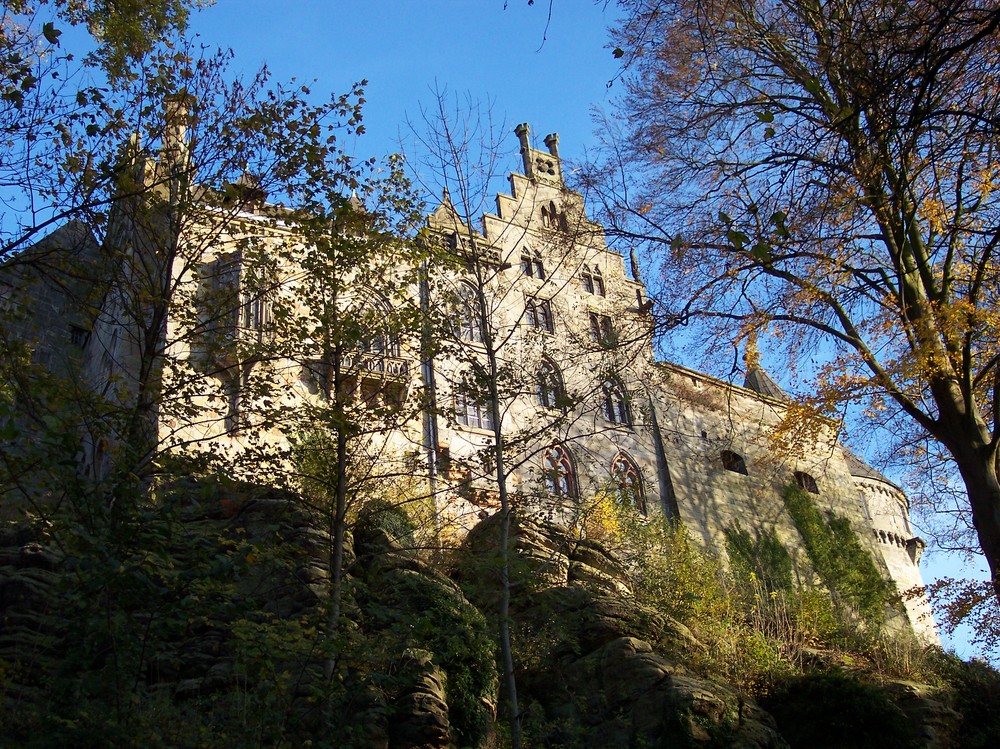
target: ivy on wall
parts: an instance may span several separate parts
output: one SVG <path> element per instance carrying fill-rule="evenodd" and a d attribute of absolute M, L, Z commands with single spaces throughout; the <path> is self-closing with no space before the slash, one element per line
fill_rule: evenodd
<path fill-rule="evenodd" d="M 862 547 L 848 520 L 831 512 L 824 515 L 817 507 L 809 495 L 793 484 L 784 489 L 783 500 L 803 540 L 805 548 L 815 570 L 824 584 L 831 592 L 838 606 L 848 606 L 856 610 L 867 623 L 877 626 L 884 621 L 886 607 L 893 599 L 893 587 L 882 576 L 868 552 Z"/>
<path fill-rule="evenodd" d="M 770 529 L 757 534 L 756 538 L 737 524 L 725 529 L 726 543 L 732 573 L 738 582 L 745 584 L 756 578 L 767 593 L 778 592 L 791 592 L 793 580 L 792 575 L 792 562 L 787 550 L 778 538 L 774 530 Z"/>

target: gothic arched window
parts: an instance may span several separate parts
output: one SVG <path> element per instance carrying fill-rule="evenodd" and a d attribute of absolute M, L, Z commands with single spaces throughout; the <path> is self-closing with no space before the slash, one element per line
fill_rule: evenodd
<path fill-rule="evenodd" d="M 471 285 L 462 282 L 457 293 L 457 333 L 462 340 L 480 343 L 484 342 L 482 323 L 476 291 Z"/>
<path fill-rule="evenodd" d="M 631 417 L 625 390 L 621 384 L 616 379 L 608 378 L 602 384 L 602 412 L 606 420 L 610 423 L 631 426 Z"/>
<path fill-rule="evenodd" d="M 819 494 L 818 486 L 815 478 L 808 473 L 800 471 L 795 471 L 794 476 L 797 486 L 804 491 L 814 494 Z"/>
<path fill-rule="evenodd" d="M 546 449 L 543 459 L 543 475 L 546 489 L 549 494 L 558 497 L 573 498 L 577 496 L 576 484 L 571 455 L 566 447 L 558 444 Z"/>
<path fill-rule="evenodd" d="M 565 213 L 558 211 L 554 201 L 550 201 L 547 205 L 543 205 L 541 210 L 542 227 L 556 229 L 563 231 L 568 231 L 568 223 L 566 219 Z"/>
<path fill-rule="evenodd" d="M 601 296 L 605 296 L 605 284 L 601 273 L 597 265 L 590 266 L 584 265 L 581 276 L 584 289 L 589 293 Z"/>
<path fill-rule="evenodd" d="M 748 475 L 747 467 L 744 458 L 739 454 L 729 450 L 724 450 L 721 454 L 721 458 L 723 466 L 726 470 L 746 475 Z"/>
<path fill-rule="evenodd" d="M 545 280 L 545 272 L 540 252 L 536 250 L 532 252 L 526 247 L 522 249 L 521 260 L 521 268 L 523 275 L 541 280 Z"/>
<path fill-rule="evenodd" d="M 389 304 L 382 299 L 375 299 L 372 310 L 369 314 L 374 323 L 367 332 L 366 339 L 362 341 L 359 347 L 364 353 L 381 354 L 394 357 L 400 356 L 400 341 L 398 335 L 387 331 L 387 323 L 391 320 Z"/>
<path fill-rule="evenodd" d="M 638 468 L 632 459 L 623 452 L 619 452 L 611 463 L 611 473 L 614 489 L 620 501 L 624 504 L 635 507 L 644 515 L 648 512 L 640 474 Z"/>
<path fill-rule="evenodd" d="M 548 300 L 530 299 L 526 302 L 525 309 L 525 317 L 529 325 L 534 328 L 550 333 L 554 333 L 554 322 L 552 313 L 551 304 Z"/>
<path fill-rule="evenodd" d="M 561 375 L 556 366 L 546 359 L 539 369 L 537 377 L 535 394 L 537 404 L 543 407 L 552 408 L 564 408 L 564 395 Z"/>

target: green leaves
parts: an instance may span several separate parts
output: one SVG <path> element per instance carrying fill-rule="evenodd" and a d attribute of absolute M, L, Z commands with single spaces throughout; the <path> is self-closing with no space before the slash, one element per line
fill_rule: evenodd
<path fill-rule="evenodd" d="M 59 38 L 62 34 L 62 30 L 56 29 L 52 22 L 48 22 L 43 25 L 42 32 L 45 39 L 52 45 L 59 46 Z"/>

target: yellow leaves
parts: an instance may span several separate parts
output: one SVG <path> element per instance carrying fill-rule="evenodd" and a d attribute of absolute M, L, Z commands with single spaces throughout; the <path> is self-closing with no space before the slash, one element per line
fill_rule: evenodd
<path fill-rule="evenodd" d="M 602 492 L 589 499 L 582 502 L 578 521 L 575 529 L 581 538 L 603 542 L 616 542 L 622 539 L 622 528 L 621 511 L 615 498 L 606 493 Z"/>
<path fill-rule="evenodd" d="M 978 172 L 976 176 L 975 187 L 984 202 L 989 199 L 991 193 L 1000 183 L 1000 163 L 994 161 L 990 163 Z"/>
<path fill-rule="evenodd" d="M 944 233 L 946 225 L 950 219 L 950 212 L 941 200 L 937 198 L 925 198 L 919 206 L 918 213 L 922 221 L 929 226 L 932 231 L 937 234 Z"/>
<path fill-rule="evenodd" d="M 794 402 L 787 404 L 783 417 L 768 436 L 769 449 L 770 454 L 797 458 L 804 457 L 816 444 L 828 442 L 831 437 L 833 425 L 829 418 L 825 417 L 812 405 Z"/>

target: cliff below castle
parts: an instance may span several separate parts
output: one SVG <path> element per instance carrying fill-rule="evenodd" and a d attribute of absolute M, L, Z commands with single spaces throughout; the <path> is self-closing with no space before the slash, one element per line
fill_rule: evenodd
<path fill-rule="evenodd" d="M 85 528 L 9 526 L 0 537 L 0 710 L 4 747 L 163 746 L 493 747 L 506 744 L 495 655 L 497 517 L 485 519 L 450 556 L 423 550 L 412 521 L 400 509 L 371 507 L 355 521 L 345 555 L 342 618 L 330 621 L 329 536 L 320 517 L 284 495 L 242 496 L 187 483 L 164 494 L 161 501 L 102 537 Z M 857 637 L 853 651 L 822 622 L 823 606 L 779 605 L 779 595 L 727 591 L 718 568 L 677 534 L 640 568 L 632 557 L 581 533 L 546 521 L 521 517 L 513 530 L 515 586 L 511 615 L 516 652 L 516 674 L 527 745 L 558 747 L 992 747 L 1000 701 L 1000 678 L 995 672 L 914 647 Z"/>

